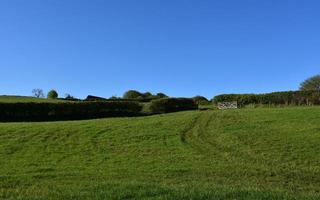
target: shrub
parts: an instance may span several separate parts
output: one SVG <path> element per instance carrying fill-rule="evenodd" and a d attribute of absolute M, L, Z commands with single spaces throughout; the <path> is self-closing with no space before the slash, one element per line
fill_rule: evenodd
<path fill-rule="evenodd" d="M 197 104 L 191 99 L 187 98 L 164 98 L 160 99 L 152 100 L 149 108 L 151 113 L 165 113 L 181 111 L 188 110 L 194 110 L 198 108 Z"/>
<path fill-rule="evenodd" d="M 208 105 L 210 102 L 208 99 L 202 96 L 196 96 L 192 98 L 194 102 L 198 105 Z"/>
<path fill-rule="evenodd" d="M 168 98 L 168 96 L 166 94 L 162 93 L 157 93 L 156 96 L 158 98 Z"/>
<path fill-rule="evenodd" d="M 76 98 L 70 94 L 66 93 L 68 94 L 65 94 L 65 98 L 62 98 L 62 100 L 75 101 L 82 101 L 80 99 Z"/>
<path fill-rule="evenodd" d="M 58 93 L 54 90 L 50 90 L 47 95 L 47 98 L 50 99 L 57 99 L 58 97 Z"/>
<path fill-rule="evenodd" d="M 134 90 L 130 90 L 126 92 L 125 92 L 122 99 L 127 100 L 125 101 L 130 101 L 135 100 L 141 102 L 150 102 L 152 100 L 162 98 L 168 98 L 168 96 L 163 93 L 158 93 L 155 95 L 154 95 L 150 92 L 146 92 L 142 93 L 138 91 Z"/>
<path fill-rule="evenodd" d="M 115 96 L 117 95 L 114 95 L 110 97 L 109 100 L 118 100 L 122 98 Z"/>
<path fill-rule="evenodd" d="M 108 99 L 105 98 L 96 96 L 88 95 L 84 101 L 105 101 Z"/>
<path fill-rule="evenodd" d="M 286 91 L 284 92 L 276 92 L 264 94 L 227 94 L 219 95 L 214 97 L 213 101 L 216 105 L 219 102 L 226 102 L 237 101 L 240 107 L 251 104 L 258 104 L 281 105 L 319 105 L 320 103 L 320 92 L 318 91 Z"/>
<path fill-rule="evenodd" d="M 134 99 L 138 98 L 142 96 L 142 93 L 139 92 L 135 90 L 130 90 L 126 92 L 125 92 L 123 96 L 124 99 Z"/>
<path fill-rule="evenodd" d="M 52 103 L 0 103 L 0 121 L 39 121 L 62 120 L 89 119 L 93 118 L 110 117 L 135 116 L 141 115 L 142 106 L 140 103 L 132 102 L 119 101 L 115 102 L 109 101 L 111 102 L 74 102 Z"/>
<path fill-rule="evenodd" d="M 145 98 L 153 98 L 153 97 L 152 93 L 148 92 L 146 92 L 142 94 L 142 97 Z"/>

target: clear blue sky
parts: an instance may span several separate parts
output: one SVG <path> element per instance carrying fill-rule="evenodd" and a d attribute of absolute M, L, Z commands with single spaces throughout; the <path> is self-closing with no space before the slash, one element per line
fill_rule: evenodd
<path fill-rule="evenodd" d="M 172 0 L 0 0 L 0 94 L 9 94 L 30 95 L 33 88 L 41 88 L 47 91 L 52 88 L 57 89 L 60 94 L 70 93 L 75 96 L 82 97 L 91 94 L 108 97 L 112 95 L 120 95 L 128 89 L 136 89 L 142 91 L 163 92 L 173 96 L 186 96 L 203 95 L 210 98 L 217 94 L 226 93 L 259 93 L 297 89 L 301 81 L 320 72 L 320 1 L 314 0 Z"/>

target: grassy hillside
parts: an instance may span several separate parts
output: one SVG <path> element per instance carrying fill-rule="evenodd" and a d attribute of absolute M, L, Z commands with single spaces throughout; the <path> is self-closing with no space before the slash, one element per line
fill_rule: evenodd
<path fill-rule="evenodd" d="M 166 199 L 320 199 L 320 107 L 298 108 L 249 109 L 218 111 L 194 111 L 134 118 L 116 118 L 82 121 L 39 123 L 0 123 L 0 198 L 9 199 Z"/>
<path fill-rule="evenodd" d="M 62 102 L 65 100 L 48 99 L 44 98 L 40 98 L 25 96 L 12 96 L 0 95 L 0 102 L 9 103 L 17 103 L 34 102 Z"/>

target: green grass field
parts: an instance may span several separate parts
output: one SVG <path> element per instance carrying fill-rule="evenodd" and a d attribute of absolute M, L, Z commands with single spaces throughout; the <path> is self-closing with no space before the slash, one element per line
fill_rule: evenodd
<path fill-rule="evenodd" d="M 0 104 L 1 102 L 8 103 L 23 103 L 34 102 L 38 103 L 51 102 L 64 102 L 64 100 L 53 99 L 41 98 L 32 97 L 26 96 L 12 96 L 0 95 Z"/>
<path fill-rule="evenodd" d="M 133 118 L 115 118 L 81 121 L 32 123 L 0 123 L 0 198 L 5 199 L 167 199 L 320 199 L 320 107 L 299 107 L 297 108 L 269 108 L 230 110 L 193 111 Z"/>

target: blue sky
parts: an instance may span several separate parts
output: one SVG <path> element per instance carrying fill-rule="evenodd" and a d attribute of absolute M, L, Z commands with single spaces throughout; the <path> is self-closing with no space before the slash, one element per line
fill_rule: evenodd
<path fill-rule="evenodd" d="M 78 97 L 84 97 L 89 94 L 108 97 L 114 95 L 121 96 L 127 89 L 136 89 L 141 91 L 164 92 L 171 96 L 187 96 L 202 95 L 209 98 L 222 93 L 259 93 L 298 89 L 299 83 L 308 77 L 320 73 L 320 2 L 315 0 L 222 0 L 72 0 L 0 0 L 0 94 L 9 94 L 30 95 L 33 88 L 41 88 L 47 91 L 53 87 L 63 96 L 66 92 Z"/>

